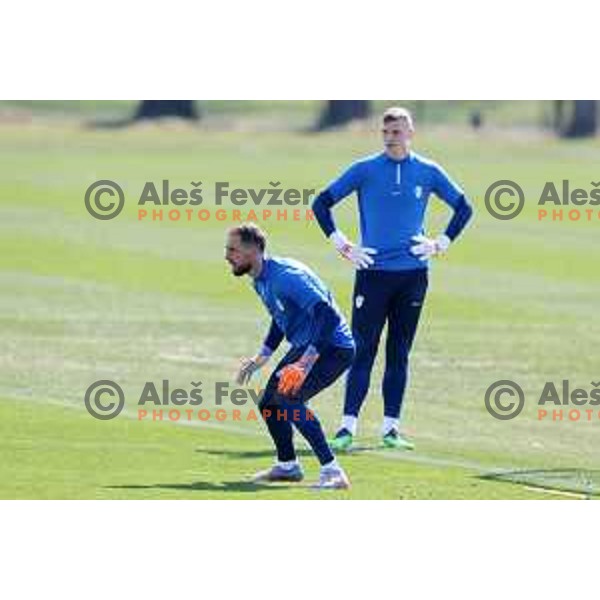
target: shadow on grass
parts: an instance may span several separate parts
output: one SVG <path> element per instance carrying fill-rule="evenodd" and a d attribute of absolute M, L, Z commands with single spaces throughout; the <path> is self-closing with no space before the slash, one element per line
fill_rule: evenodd
<path fill-rule="evenodd" d="M 233 459 L 248 459 L 271 458 L 275 459 L 274 450 L 270 449 L 258 450 L 246 450 L 248 451 L 214 448 L 196 448 L 195 452 L 213 456 L 218 456 L 227 457 Z M 339 452 L 337 456 L 350 456 L 354 454 L 358 454 L 371 451 L 382 450 L 383 446 L 371 445 L 354 446 L 350 451 Z M 308 449 L 300 449 L 295 452 L 300 457 L 315 457 L 314 453 Z"/>
<path fill-rule="evenodd" d="M 144 484 L 131 484 L 108 486 L 104 489 L 135 490 L 163 489 L 170 490 L 176 490 L 193 492 L 198 491 L 214 491 L 223 492 L 254 493 L 258 491 L 267 490 L 269 491 L 286 490 L 293 487 L 299 487 L 296 485 L 268 485 L 246 481 L 233 481 L 216 483 L 203 481 L 198 481 L 190 483 L 166 483 Z"/>
<path fill-rule="evenodd" d="M 258 450 L 251 450 L 247 451 L 226 449 L 210 448 L 196 448 L 195 452 L 206 454 L 212 456 L 221 456 L 228 457 L 232 459 L 245 459 L 274 458 L 274 450 L 270 449 Z M 304 457 L 307 456 L 313 456 L 312 451 L 305 449 L 301 449 L 296 452 L 298 456 Z"/>

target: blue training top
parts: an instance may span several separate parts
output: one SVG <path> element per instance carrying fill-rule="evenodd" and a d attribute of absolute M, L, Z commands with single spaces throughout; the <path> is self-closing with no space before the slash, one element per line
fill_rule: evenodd
<path fill-rule="evenodd" d="M 339 322 L 332 335 L 331 345 L 352 348 L 354 344 L 350 329 L 345 319 L 337 306 L 331 293 L 317 275 L 303 263 L 289 258 L 265 257 L 261 272 L 254 280 L 254 287 L 268 311 L 291 345 L 295 347 L 307 345 L 314 337 L 316 327 L 313 309 L 320 302 L 326 302 L 339 317 Z"/>
<path fill-rule="evenodd" d="M 455 209 L 464 195 L 463 191 L 438 164 L 411 151 L 408 156 L 400 160 L 393 159 L 384 152 L 356 161 L 336 180 L 331 183 L 326 189 L 332 199 L 331 207 L 353 192 L 357 191 L 362 245 L 376 249 L 378 253 L 373 256 L 375 263 L 368 269 L 393 270 L 423 269 L 427 267 L 427 261 L 422 261 L 410 253 L 411 238 L 423 232 L 424 217 L 429 197 L 433 193 Z"/>

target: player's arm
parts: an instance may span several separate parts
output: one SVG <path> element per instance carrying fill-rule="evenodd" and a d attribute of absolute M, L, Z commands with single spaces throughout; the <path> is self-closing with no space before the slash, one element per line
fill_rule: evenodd
<path fill-rule="evenodd" d="M 330 342 L 332 335 L 339 323 L 339 316 L 330 303 L 328 295 L 319 287 L 315 285 L 311 278 L 302 273 L 298 273 L 293 276 L 277 282 L 278 289 L 277 293 L 279 297 L 294 305 L 296 309 L 300 311 L 301 320 L 311 327 L 311 339 L 307 341 L 307 346 L 301 357 L 295 362 L 284 367 L 279 373 L 278 391 L 285 395 L 292 395 L 299 391 L 313 366 L 317 361 L 325 346 Z"/>
<path fill-rule="evenodd" d="M 452 207 L 454 211 L 453 215 L 445 231 L 444 235 L 452 242 L 460 235 L 472 217 L 473 213 L 473 209 L 471 204 L 463 194 Z"/>
<path fill-rule="evenodd" d="M 276 351 L 284 337 L 284 333 L 279 327 L 274 320 L 272 320 L 268 333 L 259 352 L 254 356 L 250 358 L 245 358 L 241 359 L 240 367 L 235 381 L 240 385 L 244 385 L 249 382 L 253 374 L 267 363 L 273 353 Z"/>
<path fill-rule="evenodd" d="M 303 355 L 295 362 L 284 367 L 280 372 L 278 390 L 282 395 L 292 395 L 299 392 L 310 371 L 324 349 L 329 344 L 335 330 L 339 323 L 339 317 L 335 310 L 326 301 L 319 301 L 311 307 L 309 317 L 314 323 L 313 334 Z"/>
<path fill-rule="evenodd" d="M 445 253 L 452 242 L 458 238 L 472 217 L 473 209 L 471 204 L 466 197 L 463 191 L 447 174 L 444 170 L 438 166 L 434 167 L 433 189 L 434 193 L 453 209 L 453 214 L 443 234 L 433 239 L 422 235 L 413 237 L 414 244 L 410 251 L 422 260 L 426 260 L 433 256 Z"/>
<path fill-rule="evenodd" d="M 337 251 L 345 258 L 353 263 L 356 268 L 368 268 L 373 262 L 371 255 L 377 253 L 374 249 L 362 247 L 353 243 L 336 227 L 332 210 L 335 205 L 359 188 L 362 176 L 362 167 L 360 163 L 355 163 L 342 174 L 338 179 L 333 182 L 315 198 L 312 207 L 313 212 L 318 223 L 325 236 L 330 239 Z"/>

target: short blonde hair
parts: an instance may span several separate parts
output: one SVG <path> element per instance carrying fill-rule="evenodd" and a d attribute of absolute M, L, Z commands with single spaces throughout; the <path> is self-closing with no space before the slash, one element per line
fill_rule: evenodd
<path fill-rule="evenodd" d="M 391 107 L 386 109 L 383 115 L 382 119 L 384 124 L 390 122 L 390 121 L 405 120 L 411 129 L 414 128 L 412 116 L 410 112 L 406 109 L 402 107 Z"/>

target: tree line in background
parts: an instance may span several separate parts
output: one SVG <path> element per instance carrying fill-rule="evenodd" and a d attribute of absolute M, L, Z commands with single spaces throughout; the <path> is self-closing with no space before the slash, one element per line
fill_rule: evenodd
<path fill-rule="evenodd" d="M 557 100 L 552 102 L 552 128 L 558 136 L 564 138 L 590 137 L 596 134 L 598 127 L 598 101 L 592 100 Z M 372 101 L 366 100 L 331 100 L 325 102 L 314 128 L 317 132 L 347 124 L 352 121 L 366 119 L 372 115 L 373 107 Z M 196 121 L 202 117 L 202 113 L 196 102 L 191 100 L 142 100 L 139 104 L 132 120 L 137 121 L 173 117 Z M 485 113 L 482 108 L 472 110 L 469 116 L 469 121 L 472 127 L 476 129 L 484 125 Z M 417 105 L 424 108 L 425 100 Z"/>

